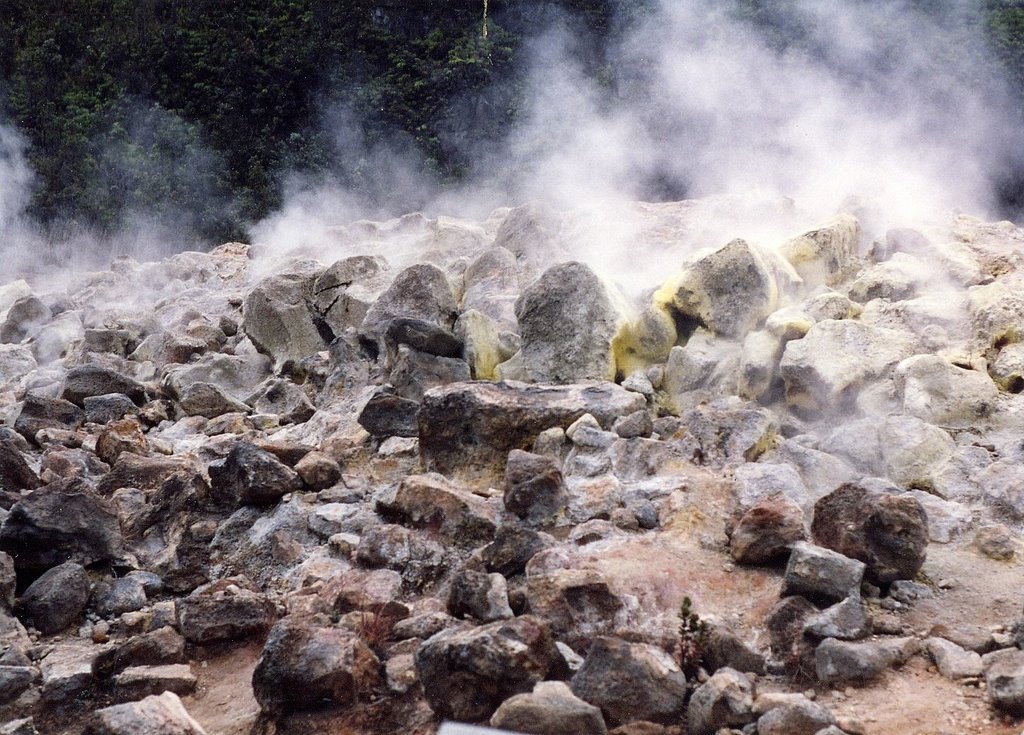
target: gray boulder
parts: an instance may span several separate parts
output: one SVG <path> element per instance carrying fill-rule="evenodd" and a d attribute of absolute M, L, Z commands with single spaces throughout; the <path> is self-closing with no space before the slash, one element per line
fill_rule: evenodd
<path fill-rule="evenodd" d="M 945 426 L 974 426 L 980 421 L 988 418 L 998 410 L 999 390 L 987 372 L 967 369 L 952 364 L 938 355 L 916 355 L 898 363 L 894 374 L 897 399 L 901 401 L 906 412 L 930 423 Z"/>
<path fill-rule="evenodd" d="M 454 326 L 458 308 L 451 285 L 443 271 L 433 265 L 424 263 L 411 266 L 401 271 L 391 284 L 369 308 L 359 328 L 360 336 L 377 344 L 382 355 L 386 349 L 385 335 L 389 324 L 397 317 L 411 317 L 450 331 Z"/>
<path fill-rule="evenodd" d="M 509 731 L 537 735 L 606 735 L 607 729 L 600 709 L 578 698 L 563 681 L 545 681 L 536 683 L 532 692 L 514 695 L 502 703 L 490 719 L 490 726 Z"/>
<path fill-rule="evenodd" d="M 565 675 L 565 663 L 547 626 L 529 615 L 472 628 L 451 628 L 441 631 L 422 643 L 415 653 L 415 668 L 429 706 L 440 717 L 472 722 L 490 717 L 502 702 L 510 696 L 531 691 L 536 683 L 548 678 Z"/>
<path fill-rule="evenodd" d="M 663 286 L 654 299 L 665 303 L 682 317 L 699 323 L 716 333 L 727 337 L 740 338 L 753 329 L 775 309 L 777 304 L 777 285 L 766 255 L 743 240 L 737 239 L 711 254 L 700 258 Z"/>
<path fill-rule="evenodd" d="M 515 449 L 509 453 L 505 469 L 504 504 L 507 509 L 531 525 L 551 524 L 568 505 L 569 497 L 561 472 L 552 458 Z"/>
<path fill-rule="evenodd" d="M 570 685 L 575 695 L 600 708 L 609 724 L 620 725 L 639 720 L 666 723 L 677 722 L 684 716 L 688 692 L 685 676 L 673 658 L 662 649 L 643 643 L 630 643 L 616 638 L 602 637 L 595 640 L 589 649 L 583 665 L 572 678 Z"/>
<path fill-rule="evenodd" d="M 847 642 L 830 638 L 825 640 L 815 648 L 815 671 L 819 680 L 826 684 L 834 684 L 844 682 L 861 682 L 873 679 L 889 668 L 903 664 L 919 650 L 920 645 L 916 638 L 901 638 L 862 642 Z"/>
<path fill-rule="evenodd" d="M 368 400 L 359 415 L 357 421 L 368 433 L 377 438 L 397 437 L 418 437 L 420 429 L 418 421 L 420 412 L 420 403 L 388 392 L 378 392 Z"/>
<path fill-rule="evenodd" d="M 212 419 L 227 413 L 237 412 L 246 414 L 250 412 L 250 407 L 229 395 L 225 391 L 215 384 L 196 381 L 185 386 L 177 396 L 180 409 L 188 416 L 201 416 Z"/>
<path fill-rule="evenodd" d="M 981 655 L 974 651 L 968 651 L 955 643 L 944 638 L 932 636 L 925 641 L 925 648 L 929 656 L 943 676 L 955 680 L 981 676 L 983 668 Z"/>
<path fill-rule="evenodd" d="M 30 392 L 25 395 L 21 410 L 14 423 L 14 429 L 20 434 L 30 441 L 35 441 L 36 434 L 41 430 L 49 428 L 73 430 L 82 426 L 86 418 L 85 412 L 75 404 L 63 399 L 47 397 Z"/>
<path fill-rule="evenodd" d="M 432 388 L 451 383 L 470 380 L 470 369 L 468 363 L 460 358 L 440 356 L 418 351 L 406 345 L 402 345 L 397 348 L 390 377 L 390 383 L 395 388 L 395 393 L 403 398 L 419 402 L 426 391 Z"/>
<path fill-rule="evenodd" d="M 795 695 L 787 701 L 778 703 L 759 717 L 757 721 L 757 735 L 815 735 L 834 724 L 836 719 L 825 707 L 808 699 L 802 695 Z"/>
<path fill-rule="evenodd" d="M 810 231 L 788 241 L 780 247 L 779 253 L 789 261 L 808 287 L 812 288 L 819 285 L 834 285 L 843 278 L 854 263 L 861 233 L 858 221 L 850 214 L 841 214 L 817 229 Z"/>
<path fill-rule="evenodd" d="M 78 621 L 89 601 L 91 585 L 88 575 L 82 566 L 74 562 L 66 562 L 47 571 L 31 584 L 19 600 L 19 608 L 36 629 L 45 634 L 52 634 L 60 632 Z"/>
<path fill-rule="evenodd" d="M 97 710 L 88 718 L 83 735 L 206 735 L 206 731 L 187 712 L 177 695 L 172 692 L 166 692 L 159 695 L 149 696 L 140 701 L 116 705 Z"/>
<path fill-rule="evenodd" d="M 746 724 L 754 719 L 753 708 L 754 685 L 748 677 L 734 669 L 724 668 L 717 671 L 705 682 L 695 689 L 690 699 L 687 714 L 687 735 L 715 735 L 721 728 L 738 727 Z"/>
<path fill-rule="evenodd" d="M 262 280 L 249 292 L 243 303 L 242 330 L 259 351 L 272 359 L 277 369 L 289 360 L 297 362 L 310 355 L 327 348 L 329 339 L 315 321 L 309 307 L 313 294 L 313 278 L 304 273 L 272 275 Z"/>
<path fill-rule="evenodd" d="M 616 370 L 613 341 L 624 320 L 608 288 L 585 264 L 570 261 L 551 267 L 523 292 L 516 304 L 516 314 L 522 339 L 522 365 L 529 380 L 534 382 L 564 384 L 588 380 L 613 380 Z"/>
<path fill-rule="evenodd" d="M 1024 651 L 1017 649 L 1010 649 L 986 656 L 985 678 L 989 699 L 994 707 L 1015 717 L 1024 715 Z"/>
<path fill-rule="evenodd" d="M 312 291 L 314 309 L 336 335 L 350 328 L 358 328 L 370 307 L 384 290 L 391 275 L 386 261 L 379 256 L 359 255 L 338 260 L 314 279 Z"/>
<path fill-rule="evenodd" d="M 145 389 L 140 383 L 113 370 L 96 365 L 85 365 L 71 368 L 65 377 L 60 397 L 83 408 L 85 398 L 115 393 L 119 393 L 127 396 L 138 405 L 145 403 Z"/>
<path fill-rule="evenodd" d="M 813 600 L 822 600 L 830 602 L 839 602 L 851 596 L 858 596 L 865 568 L 864 563 L 828 549 L 803 542 L 797 542 L 793 546 L 783 580 L 782 595 L 802 595 Z"/>
<path fill-rule="evenodd" d="M 858 596 L 851 596 L 808 618 L 803 627 L 803 634 L 816 640 L 831 638 L 842 640 L 858 640 L 870 635 L 872 628 L 872 621 L 867 605 Z"/>

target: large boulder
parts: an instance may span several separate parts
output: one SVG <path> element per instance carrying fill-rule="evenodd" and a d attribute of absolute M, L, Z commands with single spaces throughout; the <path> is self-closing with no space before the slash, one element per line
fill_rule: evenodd
<path fill-rule="evenodd" d="M 616 368 L 613 342 L 624 319 L 609 288 L 585 264 L 569 261 L 549 268 L 521 294 L 516 304 L 516 314 L 522 339 L 522 366 L 530 381 L 563 384 L 589 380 L 611 380 L 615 378 Z"/>
<path fill-rule="evenodd" d="M 348 705 L 355 701 L 359 693 L 367 690 L 379 682 L 381 665 L 375 654 L 358 634 L 346 628 L 320 625 L 313 621 L 299 618 L 284 618 L 272 628 L 252 676 L 253 692 L 262 709 L 266 712 L 278 715 L 289 711 L 309 709 L 325 704 Z"/>
<path fill-rule="evenodd" d="M 767 255 L 745 241 L 737 239 L 714 252 L 699 259 L 663 285 L 654 297 L 656 302 L 664 304 L 682 318 L 703 325 L 715 333 L 727 337 L 740 338 L 753 329 L 777 307 L 778 287 Z"/>
<path fill-rule="evenodd" d="M 532 692 L 513 696 L 503 702 L 491 718 L 490 725 L 504 730 L 535 735 L 606 735 L 607 729 L 600 709 L 576 697 L 564 682 L 546 681 L 537 683 Z"/>
<path fill-rule="evenodd" d="M 848 557 L 829 549 L 798 541 L 793 546 L 783 580 L 782 595 L 802 595 L 810 599 L 828 602 L 839 602 L 851 596 L 859 596 L 865 565 L 860 561 Z"/>
<path fill-rule="evenodd" d="M 314 310 L 337 336 L 349 328 L 358 328 L 370 307 L 386 287 L 391 274 L 387 263 L 381 256 L 358 255 L 339 260 L 329 267 L 314 280 L 312 291 Z"/>
<path fill-rule="evenodd" d="M 566 665 L 547 626 L 531 616 L 523 616 L 478 627 L 445 629 L 427 640 L 415 652 L 415 666 L 427 703 L 438 716 L 463 721 L 477 721 L 491 716 L 501 703 L 512 695 L 531 691 L 536 683 L 548 678 L 564 675 Z"/>
<path fill-rule="evenodd" d="M 262 280 L 249 292 L 243 303 L 243 318 L 242 327 L 246 335 L 260 352 L 269 356 L 278 369 L 288 360 L 299 361 L 310 355 L 327 348 L 329 328 L 322 330 L 314 320 L 309 304 L 313 296 L 313 277 L 304 273 L 275 274 Z"/>
<path fill-rule="evenodd" d="M 856 218 L 848 214 L 841 214 L 819 228 L 803 234 L 784 243 L 779 250 L 780 254 L 789 261 L 810 289 L 819 285 L 833 285 L 842 280 L 856 260 L 860 229 Z"/>
<path fill-rule="evenodd" d="M 925 561 L 929 538 L 927 516 L 919 501 L 907 494 L 879 491 L 854 483 L 846 483 L 816 502 L 811 534 L 817 543 L 865 563 L 867 577 L 877 583 L 886 584 L 899 579 L 913 579 Z"/>
<path fill-rule="evenodd" d="M 860 642 L 850 642 L 827 638 L 815 650 L 815 672 L 820 681 L 827 684 L 834 684 L 842 682 L 869 681 L 891 667 L 901 665 L 919 650 L 920 644 L 916 638 L 902 638 Z"/>
<path fill-rule="evenodd" d="M 88 575 L 82 566 L 74 562 L 66 562 L 45 572 L 28 587 L 19 601 L 19 607 L 24 615 L 39 632 L 46 634 L 53 634 L 61 631 L 78 621 L 89 600 L 91 585 Z"/>
<path fill-rule="evenodd" d="M 111 369 L 96 365 L 83 365 L 70 369 L 64 379 L 61 397 L 81 407 L 85 398 L 115 393 L 119 393 L 127 396 L 139 406 L 145 402 L 145 388 L 134 380 Z"/>
<path fill-rule="evenodd" d="M 985 678 L 989 699 L 996 708 L 1015 717 L 1024 716 L 1024 651 L 1017 649 L 1007 649 L 986 657 Z"/>
<path fill-rule="evenodd" d="M 198 588 L 188 596 L 175 600 L 175 615 L 178 627 L 185 639 L 194 644 L 205 645 L 215 642 L 240 639 L 266 632 L 271 626 L 276 616 L 276 609 L 273 603 L 250 583 L 242 578 L 227 578 Z"/>
<path fill-rule="evenodd" d="M 705 682 L 695 689 L 689 703 L 687 715 L 687 735 L 713 735 L 723 728 L 741 727 L 754 719 L 753 710 L 754 686 L 749 677 L 738 671 L 728 668 L 718 670 Z"/>
<path fill-rule="evenodd" d="M 474 381 L 443 386 L 426 392 L 419 414 L 420 448 L 426 468 L 446 474 L 464 472 L 501 470 L 511 449 L 530 449 L 536 436 L 550 427 L 567 428 L 587 412 L 592 415 L 604 426 L 610 429 L 616 417 L 629 414 L 646 406 L 643 395 L 628 391 L 612 383 L 553 386 L 532 385 L 515 382 L 494 383 Z"/>
<path fill-rule="evenodd" d="M 271 454 L 248 442 L 239 441 L 225 459 L 211 464 L 209 469 L 211 481 L 211 495 L 215 501 L 226 506 L 263 505 L 276 502 L 284 495 L 302 489 L 303 483 L 298 474 Z"/>
<path fill-rule="evenodd" d="M 421 263 L 409 267 L 401 271 L 390 285 L 369 308 L 359 328 L 360 335 L 366 340 L 376 343 L 381 354 L 386 350 L 385 335 L 387 328 L 393 319 L 401 317 L 415 318 L 448 330 L 453 328 L 458 311 L 458 307 L 451 285 L 443 271 L 431 264 Z"/>
<path fill-rule="evenodd" d="M 550 457 L 514 449 L 510 452 L 506 465 L 503 499 L 506 509 L 531 525 L 544 525 L 552 523 L 568 505 L 569 497 L 562 474 L 554 460 Z"/>
<path fill-rule="evenodd" d="M 496 508 L 479 496 L 437 475 L 410 475 L 403 479 L 393 499 L 378 501 L 378 510 L 387 517 L 394 519 L 412 527 L 434 529 L 450 542 L 468 546 L 492 539 L 495 527 Z"/>
<path fill-rule="evenodd" d="M 570 685 L 576 696 L 600 708 L 609 724 L 620 725 L 639 720 L 664 723 L 675 723 L 685 715 L 688 690 L 685 676 L 673 658 L 662 649 L 643 643 L 630 643 L 616 638 L 605 637 L 596 639 L 588 650 L 584 663 L 572 678 Z"/>
<path fill-rule="evenodd" d="M 50 398 L 30 392 L 25 397 L 22 407 L 14 423 L 14 429 L 28 440 L 33 441 L 40 430 L 50 428 L 73 430 L 82 426 L 86 418 L 85 412 L 75 404 L 60 398 Z"/>
<path fill-rule="evenodd" d="M 57 481 L 31 492 L 12 506 L 10 513 L 0 529 L 0 549 L 8 552 L 13 557 L 17 570 L 40 572 L 70 560 L 86 566 L 114 560 L 122 554 L 123 541 L 117 511 L 111 502 L 96 495 L 85 481 L 73 479 Z"/>
<path fill-rule="evenodd" d="M 785 384 L 787 403 L 796 410 L 811 413 L 833 408 L 840 408 L 849 403 L 868 382 L 888 375 L 899 361 L 914 353 L 913 339 L 903 332 L 881 327 L 873 327 L 854 320 L 821 320 L 813 326 L 803 338 L 788 342 L 779 365 L 780 374 Z"/>
<path fill-rule="evenodd" d="M 896 394 L 907 412 L 929 423 L 947 426 L 974 426 L 981 420 L 991 417 L 998 409 L 999 390 L 987 372 L 966 369 L 952 364 L 937 355 L 916 355 L 899 363 L 895 371 Z"/>
<path fill-rule="evenodd" d="M 192 363 L 170 367 L 166 370 L 163 381 L 166 389 L 175 397 L 180 397 L 189 385 L 196 383 L 208 383 L 216 386 L 235 400 L 244 401 L 253 392 L 253 388 L 270 375 L 272 363 L 266 356 L 255 354 L 232 355 L 220 353 L 211 353 Z"/>
<path fill-rule="evenodd" d="M 97 710 L 88 718 L 83 735 L 206 735 L 206 731 L 190 716 L 177 695 L 172 692 L 165 692 L 159 695 L 148 696 L 140 701 L 116 705 Z"/>

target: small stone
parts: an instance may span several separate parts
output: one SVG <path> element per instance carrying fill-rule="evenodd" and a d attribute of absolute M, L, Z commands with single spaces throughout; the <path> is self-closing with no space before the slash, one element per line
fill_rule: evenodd
<path fill-rule="evenodd" d="M 999 561 L 1008 561 L 1013 559 L 1017 552 L 1018 543 L 1010 529 L 1002 524 L 984 526 L 978 529 L 974 538 L 974 545 L 981 553 L 990 558 Z"/>

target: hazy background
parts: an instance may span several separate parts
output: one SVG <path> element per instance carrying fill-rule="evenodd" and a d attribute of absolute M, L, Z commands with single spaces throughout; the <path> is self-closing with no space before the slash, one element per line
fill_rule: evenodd
<path fill-rule="evenodd" d="M 487 39 L 482 37 L 482 4 L 280 2 L 271 12 L 177 8 L 171 3 L 111 3 L 107 14 L 39 9 L 18 0 L 1 28 L 14 45 L 0 56 L 0 248 L 9 273 L 48 261 L 83 264 L 124 252 L 142 258 L 241 237 L 287 247 L 329 238 L 329 227 L 361 217 L 383 218 L 414 210 L 479 218 L 495 207 L 540 199 L 560 209 L 586 208 L 606 216 L 627 201 L 726 195 L 743 201 L 789 197 L 810 216 L 823 217 L 852 206 L 888 225 L 911 224 L 955 208 L 995 218 L 1017 215 L 1024 145 L 1020 79 L 1024 77 L 1024 12 L 1013 2 L 749 2 L 491 2 Z"/>

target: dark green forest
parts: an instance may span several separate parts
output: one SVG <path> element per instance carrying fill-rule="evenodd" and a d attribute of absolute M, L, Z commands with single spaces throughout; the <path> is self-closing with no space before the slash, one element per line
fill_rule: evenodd
<path fill-rule="evenodd" d="M 631 94 L 617 51 L 620 38 L 652 11 L 654 3 L 615 0 L 466 0 L 390 2 L 378 0 L 237 0 L 4 0 L 0 12 L 0 112 L 27 140 L 27 158 L 36 175 L 28 214 L 49 228 L 86 227 L 102 232 L 119 227 L 138 212 L 172 221 L 182 231 L 210 241 L 243 236 L 246 227 L 280 206 L 288 175 L 334 181 L 372 203 L 387 195 L 387 180 L 364 153 L 384 144 L 416 161 L 420 173 L 443 187 L 474 175 L 474 145 L 502 139 L 521 115 L 530 38 L 560 23 L 571 29 L 574 57 L 610 101 Z M 1019 97 L 1024 99 L 1024 2 L 991 1 L 956 20 L 977 28 Z M 780 45 L 802 43 L 801 28 L 791 25 L 782 0 L 738 0 L 731 5 L 737 16 L 764 29 Z M 1020 204 L 1023 174 L 1000 182 L 1007 207 Z M 331 131 L 347 129 L 344 141 Z"/>

